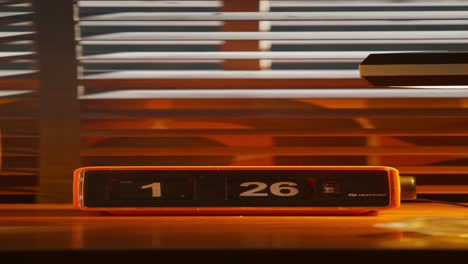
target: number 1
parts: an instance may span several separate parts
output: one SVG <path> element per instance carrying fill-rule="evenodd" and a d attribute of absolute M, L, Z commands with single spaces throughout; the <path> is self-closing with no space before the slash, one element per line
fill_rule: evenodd
<path fill-rule="evenodd" d="M 147 185 L 141 186 L 141 189 L 146 189 L 151 188 L 152 190 L 152 197 L 161 197 L 161 186 L 160 182 L 154 182 L 152 183 Z"/>

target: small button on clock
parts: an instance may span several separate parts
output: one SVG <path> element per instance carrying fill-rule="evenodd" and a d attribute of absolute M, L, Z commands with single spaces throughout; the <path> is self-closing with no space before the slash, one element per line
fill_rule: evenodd
<path fill-rule="evenodd" d="M 335 194 L 339 194 L 340 192 L 340 186 L 338 182 L 337 181 L 333 181 L 329 180 L 330 181 L 325 181 L 323 185 L 323 189 L 322 190 L 324 194 L 331 194 L 331 195 Z"/>

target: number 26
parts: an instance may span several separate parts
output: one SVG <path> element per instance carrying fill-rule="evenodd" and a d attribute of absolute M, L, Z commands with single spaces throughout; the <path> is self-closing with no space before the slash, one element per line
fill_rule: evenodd
<path fill-rule="evenodd" d="M 271 185 L 269 189 L 272 195 L 284 197 L 293 196 L 298 195 L 299 190 L 293 186 L 297 186 L 297 184 L 293 182 L 276 182 Z M 261 182 L 245 182 L 240 184 L 241 187 L 245 187 L 256 186 L 253 188 L 248 190 L 241 193 L 240 196 L 255 197 L 267 196 L 270 194 L 267 192 L 261 192 L 268 188 L 268 184 Z"/>

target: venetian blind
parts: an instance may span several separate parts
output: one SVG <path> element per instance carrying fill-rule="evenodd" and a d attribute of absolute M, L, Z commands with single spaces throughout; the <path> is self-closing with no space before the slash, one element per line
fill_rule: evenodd
<path fill-rule="evenodd" d="M 0 2 L 0 202 L 13 200 L 20 201 L 33 201 L 32 196 L 36 189 L 37 179 L 37 168 L 38 146 L 36 113 L 38 109 L 37 101 L 35 96 L 38 86 L 37 68 L 35 56 L 34 39 L 33 10 L 30 1 L 15 1 L 5 0 Z"/>
<path fill-rule="evenodd" d="M 82 165 L 386 165 L 398 168 L 402 175 L 416 175 L 420 194 L 462 194 L 468 192 L 468 109 L 467 90 L 460 89 L 428 90 L 393 87 L 373 87 L 359 76 L 358 65 L 368 54 L 402 51 L 466 51 L 468 40 L 468 3 L 464 1 L 262 1 L 247 0 L 203 1 L 94 1 L 82 0 L 77 2 L 79 9 L 79 60 L 81 76 Z"/>

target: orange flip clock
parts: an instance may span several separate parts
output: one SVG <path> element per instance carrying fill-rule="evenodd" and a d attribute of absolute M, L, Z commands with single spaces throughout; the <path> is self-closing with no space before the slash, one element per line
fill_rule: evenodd
<path fill-rule="evenodd" d="M 383 166 L 144 166 L 138 167 L 116 166 L 100 167 L 81 167 L 74 172 L 74 206 L 84 211 L 100 211 L 118 215 L 329 215 L 357 215 L 400 207 L 401 194 L 400 177 L 397 169 Z"/>

